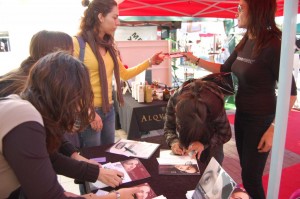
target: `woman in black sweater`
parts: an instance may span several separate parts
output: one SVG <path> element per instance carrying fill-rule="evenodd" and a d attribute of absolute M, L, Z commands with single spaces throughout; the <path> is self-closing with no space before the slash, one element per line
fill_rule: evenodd
<path fill-rule="evenodd" d="M 242 175 L 243 185 L 252 198 L 259 199 L 264 199 L 265 195 L 262 183 L 262 177 L 267 158 L 272 145 L 274 129 L 274 121 L 276 109 L 276 95 L 275 91 L 279 75 L 279 70 L 281 43 L 281 32 L 277 27 L 275 21 L 275 16 L 277 4 L 275 0 L 240 0 L 237 15 L 239 28 L 244 28 L 247 30 L 244 36 L 233 52 L 224 64 L 213 63 L 200 59 L 189 53 L 184 54 L 190 61 L 214 73 L 220 72 L 232 72 L 238 77 L 238 90 L 236 96 L 236 108 L 235 125 L 234 123 L 236 143 L 242 169 Z M 295 82 L 293 77 L 290 99 L 290 107 L 291 109 L 297 97 L 297 91 Z"/>

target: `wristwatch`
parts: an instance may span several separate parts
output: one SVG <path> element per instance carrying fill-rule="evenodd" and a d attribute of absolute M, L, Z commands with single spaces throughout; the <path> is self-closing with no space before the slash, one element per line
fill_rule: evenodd
<path fill-rule="evenodd" d="M 121 196 L 119 192 L 117 191 L 115 191 L 116 195 L 116 199 L 121 199 Z"/>

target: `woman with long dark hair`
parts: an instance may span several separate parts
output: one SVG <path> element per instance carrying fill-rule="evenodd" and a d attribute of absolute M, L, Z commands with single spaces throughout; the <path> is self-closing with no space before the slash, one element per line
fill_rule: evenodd
<path fill-rule="evenodd" d="M 84 63 L 88 69 L 91 76 L 91 82 L 94 95 L 94 109 L 90 111 L 95 111 L 96 118 L 85 131 L 80 134 L 81 144 L 82 147 L 95 146 L 114 143 L 115 133 L 115 110 L 114 112 L 112 93 L 113 93 L 112 80 L 114 75 L 116 83 L 117 96 L 116 99 L 122 105 L 124 101 L 121 90 L 120 79 L 127 80 L 135 76 L 152 65 L 159 65 L 163 60 L 163 54 L 157 53 L 139 65 L 128 69 L 126 69 L 120 60 L 113 36 L 117 27 L 120 23 L 118 18 L 119 14 L 117 3 L 113 0 L 95 0 L 91 1 L 87 0 L 82 0 L 83 5 L 87 7 L 81 20 L 80 26 L 80 30 L 77 36 L 82 38 L 86 44 L 85 47 Z M 79 56 L 80 48 L 78 40 L 74 37 L 74 52 L 75 56 Z M 135 57 L 139 55 L 131 55 Z"/>
<path fill-rule="evenodd" d="M 262 177 L 267 158 L 272 145 L 274 129 L 274 122 L 276 107 L 276 93 L 275 91 L 279 75 L 280 54 L 281 46 L 281 32 L 276 25 L 275 20 L 275 15 L 277 7 L 276 0 L 240 0 L 238 7 L 237 19 L 239 28 L 245 28 L 246 32 L 242 39 L 228 59 L 222 64 L 212 63 L 196 57 L 190 53 L 184 53 L 187 59 L 201 67 L 215 73 L 220 72 L 232 72 L 237 76 L 238 82 L 238 88 L 235 101 L 236 107 L 235 124 L 234 124 L 237 149 L 239 155 L 242 172 L 243 185 L 252 198 L 259 199 L 264 199 L 265 195 L 262 183 Z M 292 108 L 296 99 L 297 94 L 297 90 L 294 78 L 293 77 L 290 99 L 290 108 Z"/>
<path fill-rule="evenodd" d="M 57 31 L 51 31 L 43 30 L 34 34 L 31 39 L 29 47 L 29 56 L 21 63 L 20 67 L 0 77 L 0 95 L 1 97 L 9 95 L 13 93 L 16 94 L 20 93 L 24 86 L 25 82 L 32 67 L 39 59 L 49 53 L 54 52 L 58 50 L 63 50 L 73 52 L 73 47 L 72 38 L 67 34 L 63 32 Z"/>
<path fill-rule="evenodd" d="M 84 65 L 70 54 L 63 52 L 56 52 L 45 56 L 38 61 L 32 68 L 30 72 L 24 88 L 20 95 L 11 95 L 0 100 L 0 133 L 1 139 L 0 168 L 1 168 L 0 177 L 1 182 L 0 193 L 1 198 L 13 198 L 22 194 L 24 198 L 66 198 L 70 197 L 81 198 L 121 198 L 125 199 L 132 198 L 137 189 L 122 189 L 114 193 L 111 193 L 106 196 L 98 196 L 91 194 L 80 196 L 65 192 L 59 183 L 50 159 L 51 154 L 57 152 L 61 144 L 63 132 L 72 130 L 76 120 L 81 120 L 81 125 L 78 130 L 82 129 L 87 125 L 94 116 L 90 110 L 93 106 L 93 95 L 90 83 L 89 74 Z M 74 168 L 71 164 L 66 164 L 63 168 L 71 173 Z"/>

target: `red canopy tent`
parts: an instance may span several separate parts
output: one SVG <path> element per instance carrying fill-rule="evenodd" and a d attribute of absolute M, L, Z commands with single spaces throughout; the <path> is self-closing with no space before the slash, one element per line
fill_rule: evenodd
<path fill-rule="evenodd" d="M 289 58 L 293 56 L 294 47 L 296 13 L 300 13 L 300 0 L 288 0 L 284 4 L 284 0 L 277 0 L 278 6 L 276 16 L 285 16 L 284 23 L 285 30 L 283 30 L 282 46 L 281 59 L 280 67 L 287 66 L 289 67 L 284 70 L 280 70 L 278 102 L 277 106 L 278 110 L 276 114 L 276 123 L 272 151 L 272 157 L 270 171 L 270 179 L 271 184 L 268 189 L 268 199 L 278 198 L 280 180 L 283 158 L 285 135 L 287 125 L 287 121 L 289 100 L 286 96 L 289 96 L 290 85 L 292 70 L 292 62 Z M 237 11 L 237 6 L 240 0 L 123 0 L 118 0 L 123 2 L 119 5 L 120 16 L 139 16 L 144 17 L 149 16 L 188 17 L 203 18 L 207 17 L 220 18 L 234 18 Z M 287 12 L 284 14 L 284 6 Z M 280 81 L 282 79 L 285 81 Z"/>
<path fill-rule="evenodd" d="M 203 17 L 226 18 L 235 18 L 235 14 L 237 13 L 237 6 L 240 0 L 124 0 L 119 6 L 120 16 L 153 16 L 184 17 L 198 17 L 205 18 Z M 277 16 L 283 16 L 283 10 L 284 0 L 277 0 L 278 3 Z M 298 5 L 298 13 L 300 12 L 300 8 Z"/>

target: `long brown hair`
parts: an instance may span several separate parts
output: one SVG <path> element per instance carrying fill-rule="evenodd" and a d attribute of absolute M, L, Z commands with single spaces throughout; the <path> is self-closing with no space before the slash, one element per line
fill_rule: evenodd
<path fill-rule="evenodd" d="M 5 96 L 11 94 L 17 94 L 21 92 L 23 88 L 28 75 L 31 68 L 37 60 L 49 53 L 59 50 L 73 51 L 73 45 L 72 38 L 67 34 L 63 32 L 42 30 L 38 32 L 32 36 L 29 48 L 29 53 L 30 53 L 29 57 L 22 62 L 19 68 L 8 73 L 0 78 L 0 84 L 7 83 L 4 88 L 0 90 L 0 96 Z"/>
<path fill-rule="evenodd" d="M 101 55 L 99 54 L 98 47 L 102 47 L 106 49 L 110 54 L 113 60 L 114 64 L 114 75 L 116 80 L 118 101 L 122 105 L 124 101 L 121 92 L 120 78 L 119 69 L 119 64 L 117 59 L 118 53 L 115 43 L 113 35 L 105 34 L 103 38 L 100 38 L 99 35 L 100 19 L 99 21 L 98 15 L 101 13 L 103 17 L 107 16 L 113 9 L 117 4 L 115 0 L 94 0 L 91 2 L 88 0 L 82 0 L 82 5 L 88 7 L 84 12 L 82 19 L 81 17 L 80 30 L 78 35 L 82 36 L 83 40 L 88 43 L 92 50 L 98 62 L 98 66 L 99 74 L 102 85 L 102 108 L 105 113 L 108 105 L 107 99 L 103 96 L 106 96 L 107 88 L 106 84 L 107 80 L 106 73 L 104 72 L 105 68 L 104 62 Z"/>
<path fill-rule="evenodd" d="M 101 46 L 106 48 L 113 47 L 114 47 L 115 44 L 113 36 L 109 34 L 105 34 L 103 40 L 102 40 L 98 37 L 99 33 L 100 22 L 98 18 L 99 13 L 101 13 L 103 17 L 107 16 L 113 9 L 118 4 L 113 0 L 94 0 L 91 2 L 88 0 L 82 0 L 82 5 L 88 8 L 84 11 L 84 15 L 81 19 L 80 26 L 79 35 L 81 35 L 86 42 L 88 42 L 91 47 L 91 48 L 95 45 L 88 40 L 92 40 L 87 33 L 88 32 L 92 32 L 93 39 L 96 43 L 100 43 Z M 115 50 L 116 52 L 116 48 L 114 48 Z"/>
<path fill-rule="evenodd" d="M 281 39 L 281 33 L 280 29 L 276 25 L 275 20 L 275 16 L 277 8 L 276 0 L 244 0 L 248 6 L 248 19 L 247 30 L 244 36 L 241 41 L 236 48 L 237 51 L 241 51 L 245 44 L 248 39 L 249 34 L 257 40 L 254 47 L 253 57 L 256 57 L 260 53 L 262 49 L 268 47 L 271 41 L 274 37 Z"/>
<path fill-rule="evenodd" d="M 43 118 L 44 123 L 47 135 L 47 148 L 50 153 L 56 150 L 59 146 L 63 132 L 72 130 L 74 124 L 77 119 L 81 121 L 81 131 L 94 117 L 93 113 L 88 112 L 93 109 L 93 95 L 90 83 L 89 74 L 85 66 L 77 59 L 68 53 L 59 51 L 47 55 L 40 59 L 32 68 L 28 77 L 24 90 L 21 94 L 22 98 L 27 100 L 32 103 L 35 108 L 39 111 Z"/>
<path fill-rule="evenodd" d="M 188 148 L 189 144 L 194 141 L 200 141 L 204 144 L 208 144 L 210 140 L 214 133 L 214 128 L 211 123 L 211 120 L 215 118 L 215 116 L 219 114 L 220 108 L 223 108 L 224 103 L 220 89 L 214 83 L 202 81 L 201 79 L 197 79 L 183 87 L 178 99 L 175 110 L 176 114 L 176 129 L 179 134 L 179 138 L 180 142 L 184 147 Z"/>

